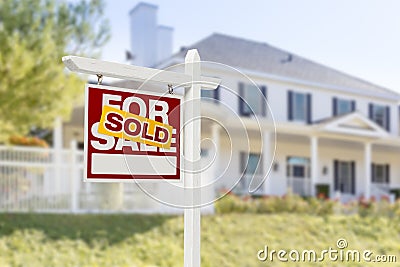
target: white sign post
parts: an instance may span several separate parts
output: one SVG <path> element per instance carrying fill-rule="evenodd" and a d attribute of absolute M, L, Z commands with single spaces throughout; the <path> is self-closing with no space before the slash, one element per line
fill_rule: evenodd
<path fill-rule="evenodd" d="M 184 212 L 184 267 L 200 266 L 200 207 L 195 207 L 200 205 L 200 194 L 201 178 L 198 167 L 200 155 L 201 122 L 200 117 L 200 92 L 201 84 L 192 83 L 190 87 L 186 89 L 184 98 L 185 102 L 184 119 L 185 126 L 184 135 L 184 154 L 186 161 L 191 162 L 190 166 L 186 166 L 187 172 L 184 179 L 185 199 L 185 206 L 192 206 L 192 208 L 186 208 Z M 189 50 L 185 58 L 185 73 L 191 76 L 194 81 L 199 80 L 201 71 L 200 66 L 200 58 L 197 50 Z M 185 142 L 190 139 L 192 142 Z"/>
<path fill-rule="evenodd" d="M 201 179 L 198 166 L 200 157 L 200 136 L 201 132 L 200 103 L 200 92 L 201 88 L 208 89 L 216 89 L 220 83 L 220 79 L 201 76 L 201 66 L 199 54 L 196 49 L 188 51 L 185 60 L 185 73 L 180 73 L 137 66 L 129 65 L 73 56 L 67 56 L 62 59 L 67 68 L 75 72 L 97 75 L 128 80 L 141 81 L 161 82 L 168 85 L 185 87 L 184 104 L 184 143 L 183 148 L 185 161 L 189 163 L 184 167 L 186 172 L 184 179 L 184 202 L 185 206 L 184 217 L 184 267 L 200 267 L 200 203 L 201 197 L 200 193 Z"/>

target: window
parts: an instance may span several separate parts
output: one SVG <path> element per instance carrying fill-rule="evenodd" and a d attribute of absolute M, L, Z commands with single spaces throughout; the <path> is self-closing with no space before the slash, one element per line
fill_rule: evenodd
<path fill-rule="evenodd" d="M 262 174 L 261 154 L 257 153 L 249 153 L 241 152 L 241 170 L 245 175 Z"/>
<path fill-rule="evenodd" d="M 256 175 L 262 175 L 263 171 L 261 158 L 261 154 L 257 153 L 251 153 L 241 152 L 240 155 L 240 165 L 242 177 L 235 189 L 235 192 L 239 194 L 243 193 L 248 192 L 248 188 L 250 184 L 251 179 Z"/>
<path fill-rule="evenodd" d="M 371 173 L 371 179 L 373 183 L 375 183 L 388 184 L 390 180 L 390 165 L 386 164 L 372 164 Z"/>
<path fill-rule="evenodd" d="M 339 191 L 343 193 L 354 194 L 355 194 L 355 162 L 353 161 L 341 161 L 335 160 L 334 163 L 334 185 L 335 191 Z"/>
<path fill-rule="evenodd" d="M 220 86 L 219 86 L 214 90 L 206 90 L 202 89 L 201 92 L 201 98 L 205 100 L 208 100 L 213 101 L 217 103 L 220 98 Z"/>
<path fill-rule="evenodd" d="M 303 121 L 309 123 L 311 123 L 311 94 L 300 93 L 298 92 L 288 91 L 288 120 L 293 121 Z"/>
<path fill-rule="evenodd" d="M 244 116 L 257 115 L 262 116 L 266 116 L 266 87 L 264 86 L 258 87 L 253 84 L 249 84 L 239 83 L 239 92 L 240 96 L 239 103 L 239 108 L 240 114 Z"/>
<path fill-rule="evenodd" d="M 287 177 L 298 178 L 303 178 L 310 177 L 310 162 L 309 158 L 301 157 L 296 157 L 290 156 L 292 157 L 287 157 Z"/>
<path fill-rule="evenodd" d="M 355 101 L 348 100 L 344 99 L 333 98 L 333 116 L 341 115 L 355 111 Z"/>
<path fill-rule="evenodd" d="M 382 127 L 389 131 L 390 129 L 390 107 L 388 106 L 374 104 L 370 104 L 369 107 L 369 118 Z"/>

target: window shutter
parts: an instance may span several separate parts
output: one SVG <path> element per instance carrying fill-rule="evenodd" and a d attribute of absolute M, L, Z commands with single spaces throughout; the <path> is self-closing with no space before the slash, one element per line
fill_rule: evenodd
<path fill-rule="evenodd" d="M 375 183 L 374 182 L 376 181 L 375 170 L 375 164 L 373 163 L 371 163 L 371 182 Z"/>
<path fill-rule="evenodd" d="M 307 123 L 310 124 L 312 123 L 312 101 L 311 94 L 307 94 L 307 108 L 306 106 L 307 110 Z"/>
<path fill-rule="evenodd" d="M 265 102 L 267 99 L 267 87 L 265 86 L 261 86 L 260 88 L 264 97 L 266 98 L 264 99 L 260 99 L 261 102 L 262 100 L 262 115 L 265 116 L 266 116 L 267 112 L 267 103 Z"/>
<path fill-rule="evenodd" d="M 389 133 L 390 130 L 390 106 L 387 106 L 386 109 L 386 128 Z"/>
<path fill-rule="evenodd" d="M 390 166 L 391 165 L 387 164 L 385 166 L 385 176 L 386 174 L 385 180 L 387 184 L 390 184 Z"/>
<path fill-rule="evenodd" d="M 334 189 L 335 191 L 339 191 L 340 190 L 339 188 L 339 184 L 338 167 L 339 163 L 338 160 L 334 160 Z"/>
<path fill-rule="evenodd" d="M 244 98 L 244 84 L 241 82 L 239 82 L 239 111 L 240 115 L 244 115 L 244 106 L 245 105 Z"/>
<path fill-rule="evenodd" d="M 293 91 L 289 90 L 287 95 L 288 97 L 288 102 L 287 100 L 288 106 L 288 120 L 291 121 L 293 120 Z"/>
<path fill-rule="evenodd" d="M 332 115 L 335 116 L 337 115 L 337 98 L 335 97 L 333 98 L 332 109 Z"/>
<path fill-rule="evenodd" d="M 371 181 L 374 182 L 376 181 L 375 170 L 375 165 L 373 162 L 371 165 Z"/>
<path fill-rule="evenodd" d="M 356 177 L 355 168 L 355 163 L 353 160 L 351 163 L 351 193 L 354 194 L 355 194 L 355 185 L 356 187 L 355 180 L 355 175 Z"/>
<path fill-rule="evenodd" d="M 351 102 L 351 110 L 353 113 L 356 109 L 356 103 L 353 99 Z"/>
<path fill-rule="evenodd" d="M 374 107 L 372 103 L 369 103 L 369 117 L 372 121 L 373 117 L 373 109 Z"/>
<path fill-rule="evenodd" d="M 214 98 L 216 101 L 214 102 L 219 103 L 220 97 L 220 85 L 218 85 L 218 86 L 214 91 Z"/>

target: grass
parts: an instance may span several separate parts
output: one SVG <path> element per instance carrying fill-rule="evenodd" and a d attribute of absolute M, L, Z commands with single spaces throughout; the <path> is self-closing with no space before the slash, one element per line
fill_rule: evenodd
<path fill-rule="evenodd" d="M 378 217 L 367 217 L 334 215 L 322 216 L 284 213 L 280 214 L 232 214 L 202 216 L 202 266 L 400 266 L 400 218 Z M 0 214 L 0 266 L 27 266 L 31 267 L 42 266 L 162 266 L 183 266 L 183 218 L 179 216 L 123 215 L 56 215 L 34 214 Z M 364 262 L 350 264 L 326 262 L 318 264 L 314 263 L 304 263 L 261 262 L 257 260 L 256 253 L 266 245 L 271 249 L 299 250 L 310 249 L 321 251 L 330 247 L 336 248 L 336 240 L 345 237 L 349 245 L 348 249 L 371 249 L 375 254 L 389 254 L 397 256 L 397 263 L 386 264 L 378 263 L 368 265 Z"/>

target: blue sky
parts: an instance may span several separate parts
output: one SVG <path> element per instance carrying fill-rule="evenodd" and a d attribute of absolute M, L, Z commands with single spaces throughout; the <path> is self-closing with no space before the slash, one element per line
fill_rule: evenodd
<path fill-rule="evenodd" d="M 164 0 L 151 0 L 146 2 L 159 5 L 158 16 L 160 24 L 174 27 L 174 51 L 178 50 L 182 46 L 190 45 L 214 32 L 223 33 L 267 43 L 366 80 L 400 92 L 400 1 L 394 0 L 332 0 L 328 1 L 314 0 L 264 0 L 231 1 L 223 0 L 219 1 L 203 0 L 192 1 Z M 130 46 L 129 18 L 127 13 L 140 1 L 113 0 L 106 0 L 105 15 L 110 19 L 112 30 L 112 38 L 103 51 L 103 59 L 124 62 L 125 52 Z"/>

